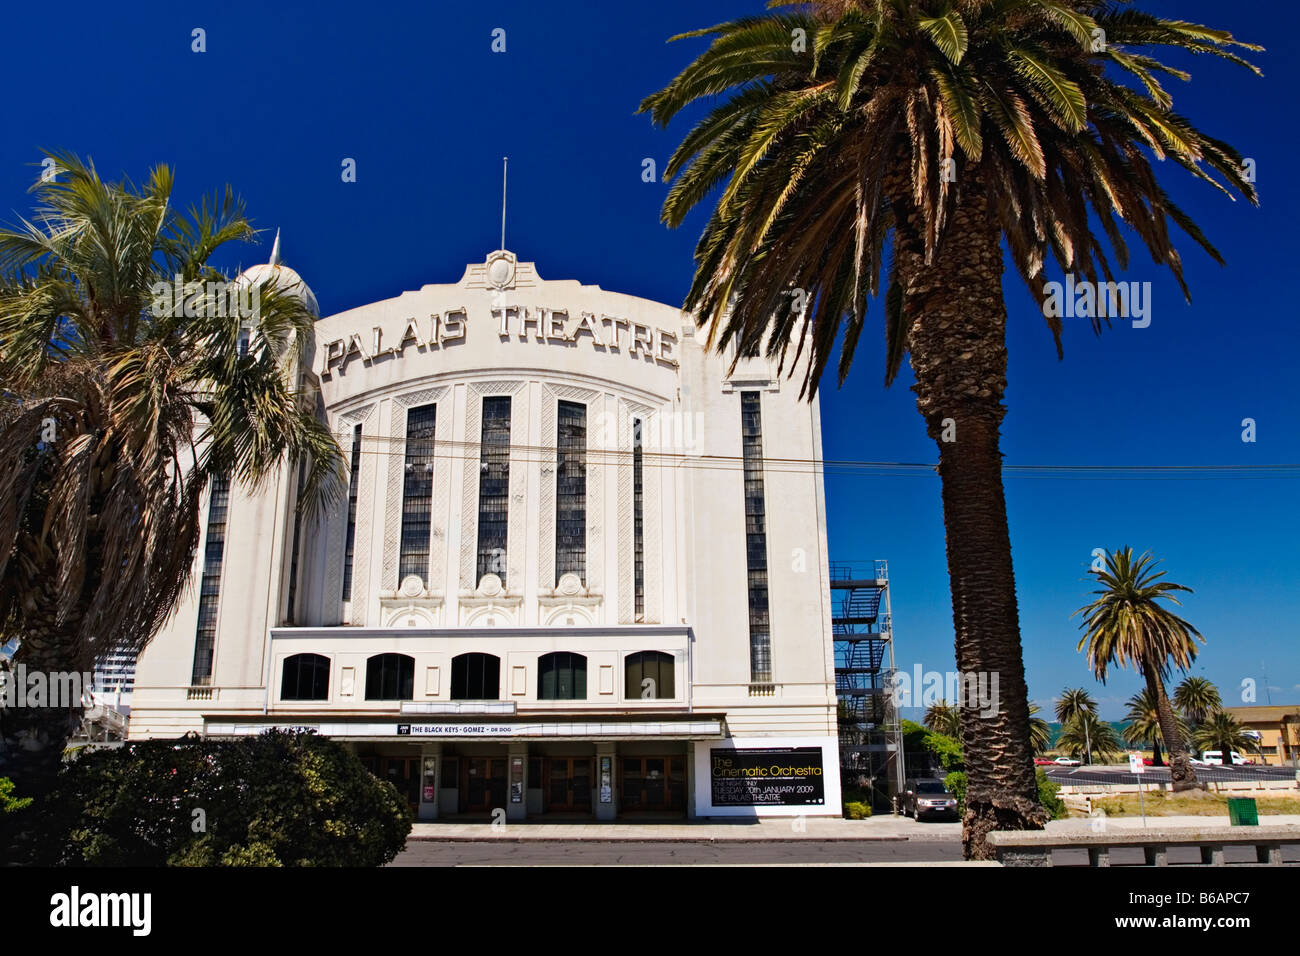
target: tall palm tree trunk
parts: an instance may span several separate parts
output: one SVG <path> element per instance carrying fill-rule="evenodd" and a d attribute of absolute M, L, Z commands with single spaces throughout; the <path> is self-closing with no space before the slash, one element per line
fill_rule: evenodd
<path fill-rule="evenodd" d="M 27 633 L 13 663 L 15 669 L 9 679 L 41 673 L 45 675 L 47 694 L 42 706 L 32 706 L 29 698 L 25 705 L 0 709 L 0 776 L 12 779 L 16 797 L 37 797 L 37 804 L 5 821 L 0 831 L 0 863 L 25 862 L 38 836 L 40 800 L 52 790 L 61 767 L 67 742 L 80 723 L 83 709 L 80 701 L 54 701 L 52 675 L 67 671 L 76 653 L 74 644 L 61 632 L 52 630 L 45 633 Z"/>
<path fill-rule="evenodd" d="M 1041 829 L 1047 817 L 1039 802 L 1030 738 L 1027 696 L 999 448 L 999 425 L 1006 411 L 1001 402 L 1006 383 L 1005 310 L 1001 280 L 1003 265 L 1000 236 L 978 168 L 969 172 L 942 247 L 930 265 L 924 264 L 919 239 L 921 225 L 915 213 L 900 215 L 896 251 L 904 284 L 904 315 L 918 407 L 938 448 L 958 668 L 965 679 L 977 674 L 997 675 L 999 703 L 994 713 L 986 717 L 963 701 L 962 735 L 967 781 L 962 847 L 968 860 L 992 858 L 984 837 L 994 829 Z"/>
<path fill-rule="evenodd" d="M 1142 668 L 1149 692 L 1156 702 L 1158 719 L 1168 755 L 1172 789 L 1175 793 L 1195 788 L 1197 781 L 1186 746 L 1179 731 L 1173 709 L 1158 671 L 1152 661 L 1144 660 Z"/>
<path fill-rule="evenodd" d="M 1153 766 L 1164 766 L 1162 751 L 1159 739 L 1153 739 L 1152 743 L 1153 755 Z"/>

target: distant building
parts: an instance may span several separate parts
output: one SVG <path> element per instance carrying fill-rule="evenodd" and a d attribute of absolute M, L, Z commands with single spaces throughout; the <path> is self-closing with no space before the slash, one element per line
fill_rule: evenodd
<path fill-rule="evenodd" d="M 93 673 L 93 691 L 96 704 L 112 708 L 124 714 L 129 714 L 134 685 L 137 656 L 134 651 L 114 651 L 107 654 L 96 663 Z"/>
<path fill-rule="evenodd" d="M 1276 765 L 1288 765 L 1293 763 L 1300 754 L 1300 704 L 1272 706 L 1248 706 L 1224 708 L 1225 712 L 1236 718 L 1248 730 L 1258 734 L 1259 753 L 1257 757 L 1265 764 Z"/>

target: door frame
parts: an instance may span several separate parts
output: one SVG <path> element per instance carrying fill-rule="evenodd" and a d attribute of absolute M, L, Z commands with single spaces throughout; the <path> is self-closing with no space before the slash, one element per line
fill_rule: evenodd
<path fill-rule="evenodd" d="M 491 772 L 493 763 L 498 761 L 502 764 L 501 783 L 503 800 L 500 807 L 505 810 L 509 795 L 509 778 L 508 755 L 468 755 L 458 754 L 459 768 L 458 812 L 465 814 L 491 814 L 496 807 L 492 806 L 491 781 L 495 779 Z M 484 792 L 488 800 L 487 807 L 470 807 L 469 796 L 470 765 L 478 760 L 486 765 L 487 773 L 484 777 Z"/>
<path fill-rule="evenodd" d="M 619 814 L 654 814 L 674 816 L 686 816 L 689 800 L 688 788 L 690 784 L 689 761 L 685 754 L 664 754 L 617 754 L 617 771 L 616 784 L 619 797 Z M 625 761 L 638 761 L 641 766 L 641 779 L 645 780 L 645 763 L 650 760 L 664 760 L 664 787 L 665 797 L 669 805 L 653 808 L 641 807 L 629 809 L 624 801 L 625 785 Z M 670 785 L 672 763 L 675 759 L 681 763 L 681 805 L 675 808 L 670 805 L 672 789 Z M 642 793 L 646 792 L 643 784 Z"/>
<path fill-rule="evenodd" d="M 414 813 L 418 811 L 420 792 L 420 774 L 422 770 L 422 759 L 421 755 L 411 756 L 393 756 L 380 754 L 376 757 L 379 773 L 379 778 L 393 782 Z M 406 773 L 402 775 L 401 780 L 397 782 L 392 781 L 388 773 L 389 765 L 394 764 L 405 764 Z M 400 783 L 407 783 L 410 789 L 404 792 Z M 412 790 L 415 802 L 412 804 Z"/>
<path fill-rule="evenodd" d="M 596 758 L 588 754 L 571 755 L 557 754 L 541 755 L 542 765 L 542 773 L 541 788 L 543 792 L 543 813 L 565 813 L 595 815 L 595 797 L 596 785 L 594 781 L 597 763 Z M 587 765 L 587 777 L 588 802 L 585 807 L 573 804 L 553 806 L 551 802 L 552 761 L 567 761 L 570 773 L 569 779 L 573 780 L 572 771 L 573 764 L 578 761 L 585 761 Z M 571 797 L 574 787 L 570 786 L 568 790 Z"/>

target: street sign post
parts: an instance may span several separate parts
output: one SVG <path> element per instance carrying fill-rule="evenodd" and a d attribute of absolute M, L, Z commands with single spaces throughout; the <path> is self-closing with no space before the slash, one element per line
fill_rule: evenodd
<path fill-rule="evenodd" d="M 1146 825 L 1143 792 L 1140 775 L 1144 773 L 1144 765 L 1142 755 L 1135 753 L 1129 753 L 1130 772 L 1139 776 L 1137 781 L 1140 807 L 1144 828 Z"/>

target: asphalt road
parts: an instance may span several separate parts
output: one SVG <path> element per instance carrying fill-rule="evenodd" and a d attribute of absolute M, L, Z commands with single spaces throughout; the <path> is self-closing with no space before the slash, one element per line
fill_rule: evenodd
<path fill-rule="evenodd" d="M 411 841 L 390 866 L 526 866 L 549 865 L 571 866 L 736 865 L 775 864 L 779 865 L 948 862 L 962 859 L 959 838 L 942 841 L 826 841 L 806 839 L 757 843 L 710 841 L 691 842 L 593 841 L 588 840 L 560 842 L 526 841 L 510 843 L 496 842 Z"/>
<path fill-rule="evenodd" d="M 1150 784 L 1170 781 L 1168 767 L 1145 767 L 1143 774 L 1132 774 L 1126 765 L 1068 767 L 1044 767 L 1048 777 L 1060 784 L 1130 784 L 1139 782 Z M 1199 780 L 1210 782 L 1251 782 L 1259 780 L 1278 780 L 1291 781 L 1295 779 L 1295 771 L 1290 767 L 1265 766 L 1251 767 L 1240 766 L 1234 767 L 1209 766 L 1205 767 L 1193 767 Z"/>

